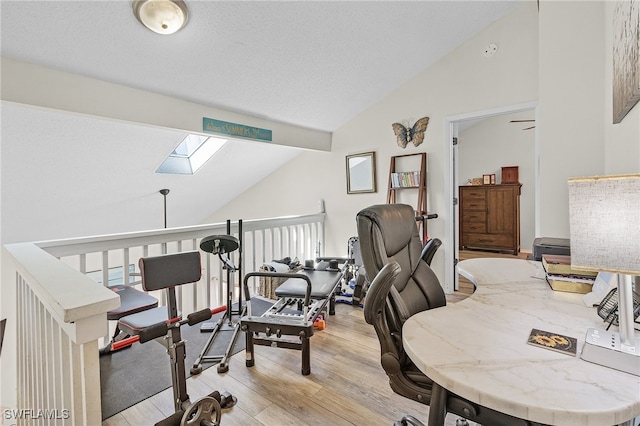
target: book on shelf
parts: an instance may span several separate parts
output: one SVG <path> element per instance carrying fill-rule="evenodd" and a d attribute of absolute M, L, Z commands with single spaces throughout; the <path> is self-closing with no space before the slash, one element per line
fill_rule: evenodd
<path fill-rule="evenodd" d="M 577 339 L 572 337 L 546 331 L 536 329 L 532 329 L 527 342 L 529 344 L 558 352 L 575 356 L 577 352 Z"/>
<path fill-rule="evenodd" d="M 571 268 L 571 258 L 567 255 L 554 255 L 544 254 L 542 257 L 542 262 L 545 273 L 545 277 L 551 288 L 556 291 L 570 292 L 584 294 L 591 292 L 597 276 L 597 272 Z"/>
<path fill-rule="evenodd" d="M 558 274 L 552 274 L 546 273 L 545 277 L 548 283 L 553 290 L 558 291 L 586 294 L 592 291 L 596 277 L 592 277 L 577 275 L 572 275 L 568 274 L 564 275 Z"/>
<path fill-rule="evenodd" d="M 392 188 L 413 187 L 417 187 L 420 183 L 420 171 L 411 171 L 409 172 L 397 172 L 391 173 L 391 183 Z"/>
<path fill-rule="evenodd" d="M 547 278 L 557 281 L 562 281 L 582 283 L 588 284 L 592 285 L 595 282 L 596 276 L 587 276 L 576 274 L 554 274 L 546 273 Z"/>
<path fill-rule="evenodd" d="M 542 254 L 542 263 L 546 272 L 550 274 L 566 274 L 597 277 L 598 271 L 590 271 L 573 268 L 571 265 L 571 257 L 568 255 L 560 255 Z"/>

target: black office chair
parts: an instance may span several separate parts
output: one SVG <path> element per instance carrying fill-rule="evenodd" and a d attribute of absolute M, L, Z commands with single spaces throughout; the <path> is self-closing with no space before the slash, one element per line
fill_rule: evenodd
<path fill-rule="evenodd" d="M 399 204 L 374 205 L 357 213 L 357 226 L 364 265 L 371 283 L 364 308 L 365 321 L 374 326 L 381 345 L 381 364 L 388 376 L 391 388 L 398 394 L 430 406 L 431 412 L 429 422 L 430 426 L 442 425 L 447 411 L 472 421 L 487 425 L 530 425 L 529 422 L 486 408 L 451 393 L 440 387 L 416 367 L 404 350 L 402 339 L 402 326 L 409 317 L 423 310 L 446 307 L 446 297 L 437 277 L 422 257 L 422 246 L 415 220 L 415 212 L 411 206 Z M 398 424 L 423 425 L 419 420 L 406 415 Z M 438 387 L 437 397 L 432 400 L 433 392 Z"/>

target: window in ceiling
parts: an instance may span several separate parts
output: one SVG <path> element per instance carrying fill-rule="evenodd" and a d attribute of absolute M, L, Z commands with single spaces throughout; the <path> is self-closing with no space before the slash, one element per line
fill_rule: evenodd
<path fill-rule="evenodd" d="M 161 165 L 157 168 L 156 173 L 183 174 L 193 174 L 227 142 L 226 139 L 190 134 L 189 133 L 180 143 Z"/>

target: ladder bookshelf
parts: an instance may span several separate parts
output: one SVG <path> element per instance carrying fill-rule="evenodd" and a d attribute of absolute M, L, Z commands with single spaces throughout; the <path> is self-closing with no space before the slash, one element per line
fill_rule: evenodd
<path fill-rule="evenodd" d="M 415 153 L 395 156 L 391 156 L 388 186 L 387 204 L 395 204 L 400 197 L 399 192 L 417 192 L 417 201 L 415 205 L 416 219 L 422 229 L 423 241 L 426 237 L 426 219 L 438 216 L 427 214 L 427 178 L 426 174 L 427 162 L 427 158 L 426 153 Z M 419 163 L 419 167 L 414 166 Z"/>
<path fill-rule="evenodd" d="M 392 204 L 396 203 L 398 191 L 417 190 L 417 201 L 415 210 L 417 216 L 427 214 L 426 203 L 426 153 L 418 153 L 414 154 L 408 154 L 395 156 L 391 156 L 388 186 L 387 204 Z M 418 170 L 399 170 L 397 164 L 399 159 L 419 156 L 420 165 Z"/>

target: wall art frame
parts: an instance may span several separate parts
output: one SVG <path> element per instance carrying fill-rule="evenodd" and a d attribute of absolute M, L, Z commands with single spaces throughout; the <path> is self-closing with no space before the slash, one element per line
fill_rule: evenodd
<path fill-rule="evenodd" d="M 620 123 L 629 112 L 640 100 L 640 0 L 619 0 L 616 4 L 613 17 L 613 74 L 612 79 L 613 115 L 613 124 Z"/>
<path fill-rule="evenodd" d="M 374 193 L 377 191 L 376 186 L 376 153 L 373 151 L 348 155 L 346 155 L 346 172 L 347 194 L 368 193 Z"/>

